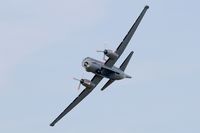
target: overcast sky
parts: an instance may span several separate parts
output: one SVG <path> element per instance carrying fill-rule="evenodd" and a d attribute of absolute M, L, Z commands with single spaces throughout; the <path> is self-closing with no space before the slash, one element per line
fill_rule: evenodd
<path fill-rule="evenodd" d="M 87 132 L 96 133 L 188 133 L 200 133 L 200 91 L 200 43 L 199 39 L 200 31 L 200 2 L 197 0 L 175 0 L 160 1 L 152 0 L 151 2 L 146 0 L 124 0 L 120 2 L 115 0 L 59 0 L 55 1 L 51 0 L 0 0 L 0 103 L 1 107 L 0 112 L 0 132 L 5 133 L 62 133 L 66 132 L 73 133 Z M 78 82 L 73 81 L 72 77 L 92 79 L 93 74 L 85 72 L 81 65 L 81 61 L 88 56 L 102 60 L 102 54 L 94 52 L 99 49 L 109 48 L 115 50 L 122 40 L 146 4 L 150 6 L 139 27 L 124 53 L 115 66 L 119 66 L 132 49 L 135 52 L 132 60 L 127 68 L 126 72 L 134 78 L 116 82 L 101 93 L 100 89 L 107 80 L 105 78 L 92 93 L 74 109 L 53 127 L 48 126 L 79 94 L 82 90 L 77 90 Z"/>

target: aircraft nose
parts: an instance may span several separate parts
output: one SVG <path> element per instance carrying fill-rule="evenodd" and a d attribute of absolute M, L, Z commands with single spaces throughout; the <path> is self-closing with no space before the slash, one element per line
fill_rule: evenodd
<path fill-rule="evenodd" d="M 90 62 L 86 61 L 83 61 L 82 64 L 83 67 L 86 68 L 90 67 Z"/>
<path fill-rule="evenodd" d="M 84 67 L 88 67 L 89 65 L 90 64 L 86 61 L 85 63 L 84 61 Z"/>

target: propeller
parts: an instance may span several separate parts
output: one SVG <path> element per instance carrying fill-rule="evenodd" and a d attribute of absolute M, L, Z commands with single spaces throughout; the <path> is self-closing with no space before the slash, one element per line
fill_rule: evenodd
<path fill-rule="evenodd" d="M 99 52 L 103 53 L 103 60 L 106 61 L 106 58 L 107 50 L 101 51 L 103 50 L 98 50 L 95 52 Z"/>
<path fill-rule="evenodd" d="M 81 84 L 84 82 L 83 79 L 72 78 L 75 79 L 73 80 L 79 81 L 78 90 L 80 90 Z"/>
<path fill-rule="evenodd" d="M 106 56 L 107 52 L 108 52 L 106 48 L 108 44 L 106 43 L 104 43 L 104 49 L 106 50 L 98 50 L 95 52 L 99 52 L 103 53 L 103 60 L 106 61 Z"/>

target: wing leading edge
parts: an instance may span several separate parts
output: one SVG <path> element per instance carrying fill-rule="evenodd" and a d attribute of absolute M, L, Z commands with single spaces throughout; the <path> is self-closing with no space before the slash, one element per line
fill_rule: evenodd
<path fill-rule="evenodd" d="M 119 57 L 120 57 L 127 46 L 136 30 L 140 23 L 146 12 L 149 7 L 150 6 L 145 6 L 143 10 L 133 25 L 123 40 L 118 47 L 115 52 L 116 53 L 119 55 L 116 59 L 111 59 L 109 58 L 105 63 L 106 66 L 111 67 L 115 64 Z"/>
<path fill-rule="evenodd" d="M 92 92 L 92 91 L 95 87 L 91 88 L 85 88 L 73 102 L 59 115 L 50 125 L 51 126 L 53 126 L 63 117 L 70 111 L 78 104 L 91 92 Z M 103 79 L 103 77 L 96 75 L 95 75 L 91 81 L 96 85 L 94 86 L 97 86 L 99 82 Z"/>

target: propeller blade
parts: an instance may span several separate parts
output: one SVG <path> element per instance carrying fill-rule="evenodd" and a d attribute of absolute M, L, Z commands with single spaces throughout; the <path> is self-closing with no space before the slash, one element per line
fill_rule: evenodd
<path fill-rule="evenodd" d="M 80 79 L 74 78 L 73 77 L 74 80 L 79 81 L 80 81 Z"/>
<path fill-rule="evenodd" d="M 104 51 L 100 50 L 95 51 L 98 52 L 104 53 L 103 54 L 103 60 L 106 61 L 105 49 Z"/>
<path fill-rule="evenodd" d="M 103 60 L 106 61 L 106 57 L 104 53 L 103 58 Z"/>
<path fill-rule="evenodd" d="M 79 89 L 80 91 L 81 83 L 79 83 L 78 87 L 78 91 Z"/>
<path fill-rule="evenodd" d="M 73 78 L 74 80 L 79 81 L 79 84 L 77 89 L 79 90 L 81 86 L 81 80 L 77 79 L 78 78 Z"/>
<path fill-rule="evenodd" d="M 98 52 L 103 52 L 105 51 L 99 50 L 95 51 Z"/>

